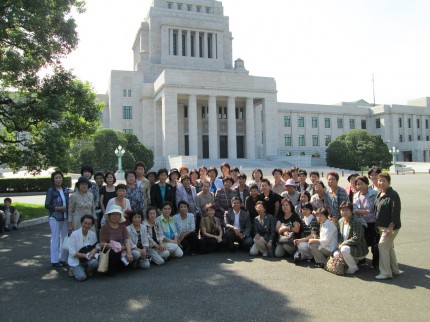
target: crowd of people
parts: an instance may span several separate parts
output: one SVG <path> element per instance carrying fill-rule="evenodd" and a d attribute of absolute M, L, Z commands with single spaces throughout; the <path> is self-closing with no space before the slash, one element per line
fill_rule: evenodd
<path fill-rule="evenodd" d="M 312 171 L 308 174 L 306 170 L 295 167 L 285 170 L 276 167 L 272 172 L 272 182 L 264 176 L 261 169 L 255 169 L 248 181 L 247 175 L 226 163 L 221 163 L 220 176 L 216 167 L 202 167 L 191 170 L 184 166 L 178 169 L 160 169 L 156 172 L 145 173 L 145 165 L 141 162 L 136 162 L 134 170 L 125 171 L 125 184 L 116 184 L 115 173 L 94 173 L 92 166 L 84 166 L 73 192 L 63 186 L 63 174 L 57 170 L 52 175 L 53 186 L 47 192 L 45 205 L 49 212 L 49 222 L 51 230 L 51 262 L 54 267 L 70 266 L 69 274 L 79 281 L 83 281 L 97 269 L 100 253 L 108 252 L 109 256 L 107 275 L 114 275 L 119 271 L 130 267 L 148 269 L 152 264 L 161 265 L 173 257 L 191 256 L 225 250 L 231 252 L 242 250 L 249 252 L 250 256 L 291 257 L 297 266 L 303 261 L 314 262 L 315 267 L 323 267 L 329 256 L 341 257 L 347 265 L 347 274 L 355 274 L 361 265 L 374 269 L 380 268 L 376 279 L 388 279 L 400 273 L 394 249 L 394 241 L 401 227 L 400 215 L 401 205 L 399 196 L 392 188 L 390 175 L 375 167 L 370 169 L 367 176 L 352 173 L 348 178 L 348 187 L 339 187 L 339 174 L 330 170 L 323 181 L 318 171 Z M 373 258 L 367 264 L 366 257 L 370 248 Z M 62 244 L 68 234 L 67 247 Z"/>

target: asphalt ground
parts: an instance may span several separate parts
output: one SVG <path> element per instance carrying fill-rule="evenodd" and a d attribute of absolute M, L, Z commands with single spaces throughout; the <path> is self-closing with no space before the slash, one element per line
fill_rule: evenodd
<path fill-rule="evenodd" d="M 366 267 L 353 276 L 336 276 L 305 262 L 296 267 L 290 259 L 267 259 L 260 257 L 252 258 L 247 253 L 239 252 L 232 254 L 227 252 L 174 259 L 159 267 L 152 265 L 148 271 L 129 270 L 110 277 L 97 275 L 82 283 L 77 282 L 67 274 L 67 268 L 51 269 L 49 257 L 49 245 L 50 231 L 47 223 L 21 229 L 0 237 L 0 321 L 288 321 L 430 321 L 430 227 L 428 182 L 430 175 L 417 175 L 392 176 L 392 186 L 399 192 L 402 202 L 402 227 L 395 242 L 397 256 L 402 274 L 391 280 L 377 281 L 374 277 L 378 272 Z"/>

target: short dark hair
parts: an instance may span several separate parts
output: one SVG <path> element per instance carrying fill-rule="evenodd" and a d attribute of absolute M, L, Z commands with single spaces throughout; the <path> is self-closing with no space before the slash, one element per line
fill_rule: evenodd
<path fill-rule="evenodd" d="M 221 170 L 221 172 L 223 167 L 227 167 L 229 170 L 230 172 L 231 167 L 230 166 L 227 162 L 223 162 L 220 167 Z"/>
<path fill-rule="evenodd" d="M 214 204 L 213 203 L 209 203 L 204 206 L 204 210 L 206 211 L 210 208 L 214 209 L 216 212 L 216 208 Z"/>
<path fill-rule="evenodd" d="M 189 175 L 185 175 L 180 178 L 181 183 L 186 180 L 189 180 L 191 183 L 191 179 Z"/>
<path fill-rule="evenodd" d="M 127 192 L 127 186 L 124 184 L 118 184 L 115 188 L 115 192 L 118 192 L 116 191 L 123 189 L 121 190 L 126 190 Z"/>
<path fill-rule="evenodd" d="M 189 173 L 189 174 L 191 178 L 191 174 L 195 173 L 197 175 L 197 179 L 201 178 L 200 177 L 199 171 L 196 169 L 192 169 Z"/>
<path fill-rule="evenodd" d="M 321 187 L 325 189 L 325 185 L 323 181 L 321 180 L 317 180 L 314 184 L 314 186 L 318 184 L 322 186 Z"/>
<path fill-rule="evenodd" d="M 92 166 L 87 165 L 83 165 L 81 168 L 81 176 L 83 176 L 83 173 L 86 172 L 86 171 L 91 173 L 91 177 L 94 173 L 94 171 Z"/>
<path fill-rule="evenodd" d="M 167 207 L 167 205 L 171 207 L 171 208 L 173 212 L 173 205 L 170 201 L 167 201 L 163 202 L 161 209 L 163 209 L 166 205 Z"/>
<path fill-rule="evenodd" d="M 236 172 L 240 173 L 240 171 L 238 167 L 233 167 L 232 169 L 231 167 L 230 174 L 232 172 Z"/>
<path fill-rule="evenodd" d="M 333 171 L 329 171 L 326 176 L 328 178 L 330 176 L 334 176 L 336 179 L 336 181 L 339 181 L 339 174 L 337 172 Z"/>
<path fill-rule="evenodd" d="M 382 171 L 381 168 L 375 166 L 371 167 L 368 171 L 368 176 L 369 176 L 374 172 L 379 175 Z"/>
<path fill-rule="evenodd" d="M 235 196 L 231 199 L 231 203 L 232 205 L 234 201 L 240 201 L 238 202 L 242 203 L 241 199 L 239 198 L 241 197 Z"/>
<path fill-rule="evenodd" d="M 124 179 L 127 180 L 128 176 L 131 174 L 133 174 L 135 178 L 137 177 L 136 172 L 133 170 L 127 170 L 124 175 Z"/>
<path fill-rule="evenodd" d="M 80 219 L 80 223 L 82 224 L 83 223 L 85 219 L 90 219 L 92 223 L 93 226 L 95 223 L 95 218 L 93 216 L 86 214 L 87 215 L 83 215 Z"/>
<path fill-rule="evenodd" d="M 134 170 L 137 170 L 138 167 L 143 167 L 146 171 L 146 167 L 144 163 L 145 162 L 140 161 L 138 161 L 135 163 Z"/>
<path fill-rule="evenodd" d="M 144 216 L 142 212 L 133 212 L 130 216 L 129 214 L 129 219 L 130 217 L 132 221 L 133 217 L 137 215 L 141 217 L 141 221 L 145 220 L 144 219 Z"/>
<path fill-rule="evenodd" d="M 149 212 L 153 210 L 154 211 L 157 213 L 157 208 L 152 206 L 150 206 L 146 211 L 146 218 L 148 218 L 149 214 Z"/>
<path fill-rule="evenodd" d="M 12 199 L 8 197 L 7 196 L 4 200 L 4 204 L 5 203 L 7 202 L 12 203 Z"/>
<path fill-rule="evenodd" d="M 208 175 L 209 173 L 209 172 L 213 171 L 215 172 L 215 176 L 218 176 L 218 171 L 216 167 L 211 166 L 211 168 L 210 166 L 207 170 Z"/>
<path fill-rule="evenodd" d="M 158 176 L 160 176 L 160 174 L 165 173 L 168 177 L 168 173 L 169 174 L 167 169 L 166 168 L 162 168 L 158 170 L 157 175 Z"/>
<path fill-rule="evenodd" d="M 261 179 L 263 179 L 263 173 L 261 169 L 257 168 L 253 170 L 252 175 L 252 179 L 256 179 L 255 178 L 254 176 L 255 172 L 259 172 L 261 175 Z"/>
<path fill-rule="evenodd" d="M 327 218 L 329 218 L 329 212 L 327 208 L 321 207 L 322 208 L 318 208 L 316 211 L 317 216 L 318 214 L 322 214 Z"/>
<path fill-rule="evenodd" d="M 361 181 L 367 185 L 369 185 L 369 179 L 365 176 L 359 176 L 357 177 L 356 178 L 356 182 L 360 180 Z"/>
<path fill-rule="evenodd" d="M 178 209 L 179 209 L 181 205 L 186 205 L 188 209 L 189 207 L 188 201 L 187 203 L 185 200 L 180 200 L 178 203 Z"/>
<path fill-rule="evenodd" d="M 104 178 L 105 184 L 106 182 L 107 184 L 106 179 L 108 175 L 112 175 L 113 179 L 113 184 L 117 183 L 116 182 L 116 177 L 114 173 L 109 171 L 105 173 Z"/>
<path fill-rule="evenodd" d="M 310 201 L 311 197 L 310 193 L 308 191 L 304 190 L 302 190 L 299 195 L 301 197 L 302 195 L 306 195 L 307 196 L 309 201 Z"/>
<path fill-rule="evenodd" d="M 274 168 L 272 172 L 272 176 L 274 176 L 275 172 L 279 172 L 282 177 L 283 170 L 280 168 Z"/>
<path fill-rule="evenodd" d="M 302 174 L 307 177 L 307 171 L 304 169 L 300 169 L 298 172 L 299 177 L 301 174 Z"/>
<path fill-rule="evenodd" d="M 249 188 L 251 190 L 256 189 L 254 190 L 259 190 L 259 188 L 256 184 L 252 184 Z"/>
<path fill-rule="evenodd" d="M 378 175 L 378 179 L 383 178 L 385 178 L 388 182 L 390 185 L 391 181 L 391 177 L 388 173 L 384 172 L 383 172 L 379 174 Z"/>
<path fill-rule="evenodd" d="M 309 174 L 309 176 L 316 175 L 319 179 L 320 175 L 319 172 L 315 170 L 312 170 Z"/>
<path fill-rule="evenodd" d="M 309 209 L 311 211 L 315 210 L 314 209 L 313 205 L 311 204 L 313 203 L 308 202 L 304 204 L 300 207 L 303 209 Z"/>
<path fill-rule="evenodd" d="M 345 208 L 349 208 L 352 213 L 353 211 L 353 204 L 351 202 L 347 201 L 344 201 L 340 204 L 339 209 L 341 210 Z"/>
<path fill-rule="evenodd" d="M 257 206 L 257 205 L 261 205 L 265 208 L 263 209 L 266 209 L 266 206 L 264 202 L 260 200 L 261 201 L 257 201 L 255 205 L 255 209 Z"/>
<path fill-rule="evenodd" d="M 57 170 L 58 171 L 54 171 L 51 175 L 51 180 L 53 184 L 54 182 L 54 177 L 57 175 L 61 175 L 61 176 L 63 179 L 64 181 L 64 176 L 62 172 Z"/>
<path fill-rule="evenodd" d="M 230 181 L 233 185 L 234 183 L 234 181 L 232 177 L 230 176 L 225 176 L 222 181 L 224 184 L 226 181 Z"/>
<path fill-rule="evenodd" d="M 270 187 L 271 185 L 271 184 L 269 180 L 265 178 L 260 181 L 263 183 L 267 183 Z"/>
<path fill-rule="evenodd" d="M 99 171 L 94 174 L 94 179 L 97 177 L 101 176 L 103 179 L 104 181 L 104 174 L 101 172 Z"/>
<path fill-rule="evenodd" d="M 238 176 L 239 179 L 245 179 L 246 180 L 247 179 L 247 175 L 246 174 L 242 172 L 242 174 L 241 172 Z"/>

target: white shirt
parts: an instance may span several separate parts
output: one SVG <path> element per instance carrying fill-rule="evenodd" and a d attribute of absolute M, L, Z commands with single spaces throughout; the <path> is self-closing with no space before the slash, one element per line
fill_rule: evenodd
<path fill-rule="evenodd" d="M 95 245 L 97 242 L 97 238 L 95 232 L 90 230 L 88 231 L 87 236 L 83 236 L 82 228 L 80 228 L 74 231 L 73 231 L 69 238 L 69 250 L 68 265 L 72 267 L 78 266 L 80 263 L 79 259 L 74 256 L 80 249 L 86 246 L 91 245 Z"/>
<path fill-rule="evenodd" d="M 328 219 L 320 226 L 320 245 L 319 249 L 323 248 L 331 252 L 334 252 L 337 248 L 337 229 L 335 225 Z"/>
<path fill-rule="evenodd" d="M 240 230 L 240 210 L 238 213 L 234 212 L 234 209 L 233 211 L 235 215 L 234 223 L 234 227 Z"/>

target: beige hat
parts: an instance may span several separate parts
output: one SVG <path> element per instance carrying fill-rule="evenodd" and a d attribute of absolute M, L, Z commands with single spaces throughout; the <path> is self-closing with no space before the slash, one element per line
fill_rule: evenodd
<path fill-rule="evenodd" d="M 121 216 L 121 218 L 119 222 L 122 223 L 126 221 L 121 207 L 117 205 L 113 205 L 107 209 L 105 215 L 104 213 L 104 217 L 106 221 L 106 223 L 109 219 L 109 215 L 113 213 L 119 213 Z"/>

